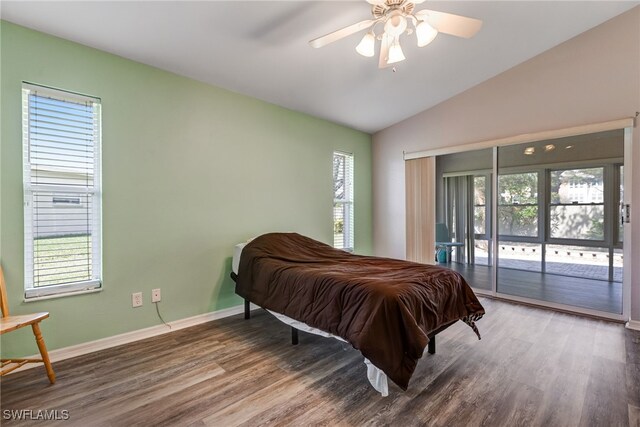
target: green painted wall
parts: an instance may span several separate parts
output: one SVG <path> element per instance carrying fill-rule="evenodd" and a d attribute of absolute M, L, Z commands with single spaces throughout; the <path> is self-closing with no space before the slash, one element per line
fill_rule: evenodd
<path fill-rule="evenodd" d="M 152 288 L 160 287 L 163 293 L 160 307 L 165 320 L 170 321 L 241 304 L 229 275 L 233 245 L 250 237 L 269 231 L 295 231 L 328 243 L 332 241 L 332 150 L 354 152 L 355 160 L 356 253 L 372 253 L 371 137 L 367 134 L 179 76 L 74 43 L 4 22 L 1 27 L 0 253 L 5 271 L 12 313 L 49 311 L 52 317 L 43 323 L 43 333 L 50 350 L 160 324 L 149 295 Z M 34 302 L 23 303 L 23 220 L 21 111 L 21 81 L 27 81 L 101 97 L 103 114 L 103 264 L 104 288 L 102 292 Z M 2 338 L 3 357 L 37 353 L 30 331 L 21 331 Z M 131 292 L 144 292 L 144 307 L 131 309 Z"/>

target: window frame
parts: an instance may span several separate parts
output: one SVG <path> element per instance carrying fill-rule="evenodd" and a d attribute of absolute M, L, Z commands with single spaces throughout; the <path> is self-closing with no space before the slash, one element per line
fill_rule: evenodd
<path fill-rule="evenodd" d="M 344 207 L 343 230 L 343 234 L 342 246 L 336 245 L 335 232 L 332 247 L 344 250 L 348 252 L 353 252 L 355 247 L 355 232 L 354 195 L 354 171 L 355 161 L 353 153 L 338 151 L 333 151 L 332 158 L 332 178 L 334 191 L 333 198 L 333 223 L 335 228 L 336 215 L 335 213 L 336 205 L 341 205 Z M 334 178 L 335 171 L 334 166 L 336 156 L 341 156 L 345 158 L 344 165 L 344 188 L 345 199 L 335 199 L 335 188 L 336 182 Z"/>
<path fill-rule="evenodd" d="M 521 242 L 536 243 L 540 242 L 544 233 L 541 225 L 545 223 L 541 221 L 542 207 L 545 191 L 542 177 L 544 176 L 543 171 L 539 169 L 523 168 L 507 168 L 498 172 L 498 192 L 495 196 L 497 200 L 497 212 L 496 212 L 498 232 L 498 240 Z M 500 186 L 499 181 L 501 176 L 514 175 L 523 175 L 526 174 L 536 174 L 536 203 L 500 203 Z M 536 216 L 536 234 L 530 236 L 524 235 L 500 233 L 500 207 L 534 207 L 537 209 Z"/>
<path fill-rule="evenodd" d="M 491 186 L 486 184 L 491 182 L 491 173 L 470 173 L 473 191 L 472 192 L 474 215 L 474 238 L 478 240 L 490 240 L 491 234 L 491 213 L 489 207 L 491 205 L 486 202 L 491 200 Z M 485 180 L 484 189 L 485 204 L 475 204 L 475 191 L 476 187 L 475 182 L 475 178 L 481 178 Z M 484 233 L 479 233 L 475 232 L 475 208 L 483 208 L 484 212 Z"/>
<path fill-rule="evenodd" d="M 613 228 L 613 247 L 617 249 L 622 249 L 624 244 L 624 232 L 621 226 L 625 223 L 622 222 L 622 211 L 624 202 L 624 164 L 617 162 L 613 164 L 613 174 L 612 178 L 614 187 L 613 190 L 614 204 L 616 207 L 613 214 L 612 221 L 616 224 Z"/>
<path fill-rule="evenodd" d="M 25 302 L 98 291 L 102 290 L 102 179 L 101 175 L 102 119 L 100 98 L 26 82 L 22 82 L 22 138 L 23 160 L 24 238 L 24 290 Z M 85 187 L 79 187 L 50 184 L 34 183 L 32 177 L 31 148 L 31 138 L 30 131 L 31 125 L 30 96 L 35 93 L 63 102 L 77 103 L 91 103 L 93 115 L 93 182 Z M 92 205 L 90 218 L 91 242 L 91 251 L 89 257 L 92 269 L 91 279 L 85 280 L 71 281 L 67 283 L 35 286 L 34 273 L 34 194 L 40 192 L 63 192 L 65 197 L 73 197 L 77 194 L 81 201 L 80 205 L 66 206 L 67 207 L 83 208 L 82 199 L 91 200 Z"/>
<path fill-rule="evenodd" d="M 547 176 L 545 184 L 545 189 L 548 194 L 548 199 L 545 204 L 546 225 L 547 235 L 544 243 L 550 244 L 567 245 L 569 242 L 577 247 L 579 242 L 591 242 L 587 246 L 599 247 L 603 245 L 609 245 L 611 238 L 608 225 L 610 220 L 607 203 L 612 184 L 610 181 L 608 165 L 603 163 L 595 163 L 588 166 L 568 166 L 546 168 Z M 602 169 L 603 185 L 603 201 L 598 203 L 592 202 L 587 203 L 585 202 L 566 203 L 554 202 L 551 200 L 552 188 L 552 173 L 563 171 L 585 170 L 586 169 Z M 552 237 L 552 208 L 556 206 L 602 206 L 603 216 L 603 237 L 600 239 L 593 239 L 570 237 Z"/>

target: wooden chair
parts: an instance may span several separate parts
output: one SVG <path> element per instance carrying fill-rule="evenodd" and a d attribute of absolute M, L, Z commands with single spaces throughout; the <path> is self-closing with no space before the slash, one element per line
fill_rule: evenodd
<path fill-rule="evenodd" d="M 2 315 L 0 322 L 0 335 L 11 332 L 20 328 L 31 325 L 41 357 L 40 359 L 1 359 L 0 372 L 0 377 L 28 363 L 44 363 L 48 378 L 52 385 L 55 383 L 55 376 L 40 329 L 39 323 L 50 316 L 48 312 L 11 316 L 9 313 L 5 281 L 2 268 L 0 265 L 0 304 Z"/>

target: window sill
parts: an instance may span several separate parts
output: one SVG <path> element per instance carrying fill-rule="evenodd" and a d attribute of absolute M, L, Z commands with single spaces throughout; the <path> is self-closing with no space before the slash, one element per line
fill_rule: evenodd
<path fill-rule="evenodd" d="M 100 281 L 89 281 L 91 282 L 78 283 L 70 285 L 50 286 L 40 289 L 27 289 L 25 292 L 23 302 L 30 302 L 67 297 L 91 293 L 94 293 L 102 291 L 102 286 Z"/>
<path fill-rule="evenodd" d="M 75 296 L 85 294 L 101 292 L 103 288 L 97 288 L 95 289 L 86 290 L 80 291 L 73 291 L 62 293 L 41 296 L 26 298 L 26 296 L 23 300 L 23 302 L 27 303 L 59 298 Z"/>

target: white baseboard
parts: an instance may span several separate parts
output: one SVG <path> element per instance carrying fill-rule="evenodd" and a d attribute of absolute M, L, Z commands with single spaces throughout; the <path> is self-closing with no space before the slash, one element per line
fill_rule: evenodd
<path fill-rule="evenodd" d="M 633 320 L 629 320 L 626 324 L 626 328 L 633 330 L 640 331 L 640 321 Z"/>
<path fill-rule="evenodd" d="M 243 305 L 240 305 L 173 321 L 168 323 L 171 328 L 163 324 L 150 327 L 79 344 L 50 351 L 48 353 L 52 363 L 106 349 L 183 329 L 189 327 L 219 319 L 243 313 L 244 309 Z M 40 366 L 42 366 L 42 363 L 30 363 L 16 369 L 9 374 Z M 40 353 L 26 357 L 29 358 L 40 358 Z M 255 310 L 261 307 L 251 304 L 251 310 Z"/>

